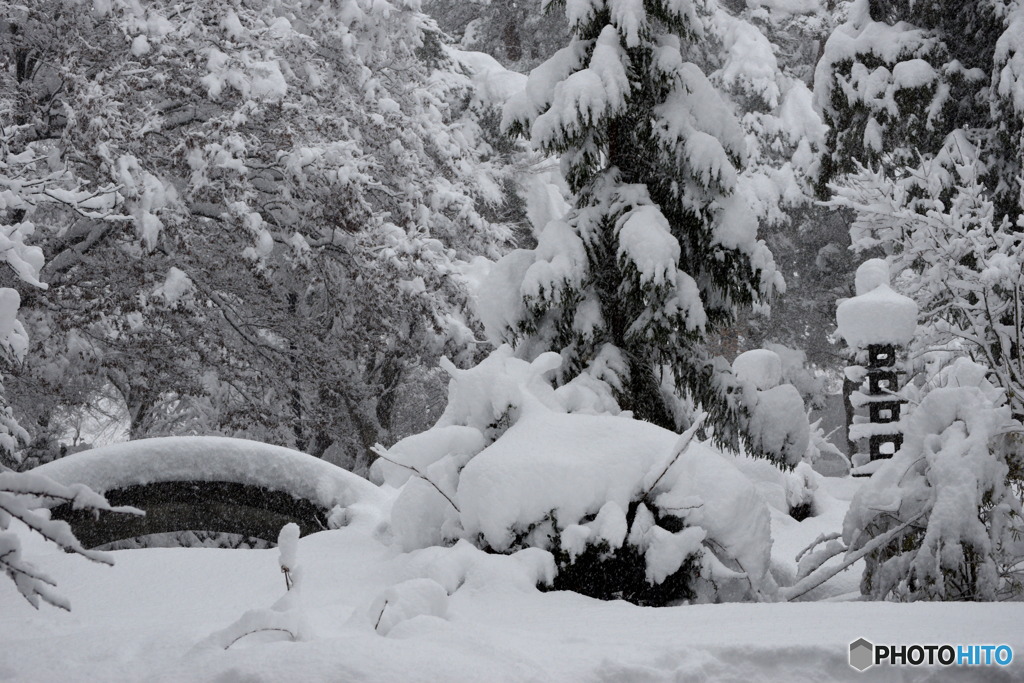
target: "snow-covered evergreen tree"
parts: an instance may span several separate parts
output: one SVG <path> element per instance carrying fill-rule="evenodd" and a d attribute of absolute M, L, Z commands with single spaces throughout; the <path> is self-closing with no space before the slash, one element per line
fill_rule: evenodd
<path fill-rule="evenodd" d="M 997 207 L 997 218 L 1016 212 L 1020 183 L 1022 83 L 1021 6 L 1015 1 L 987 0 L 971 3 L 910 3 L 899 0 L 858 0 L 850 6 L 848 21 L 831 34 L 815 74 L 815 98 L 830 127 L 820 180 L 823 191 L 826 184 L 856 170 L 858 163 L 891 173 L 901 166 L 917 166 L 919 158 L 932 159 L 946 143 L 950 134 L 958 130 L 972 138 L 988 158 L 985 169 L 986 181 Z"/>
<path fill-rule="evenodd" d="M 767 247 L 757 238 L 758 218 L 742 175 L 748 156 L 745 133 L 730 105 L 699 66 L 717 24 L 714 3 L 680 4 L 613 2 L 567 3 L 572 41 L 530 74 L 525 94 L 506 108 L 505 122 L 510 132 L 526 134 L 537 148 L 561 158 L 561 168 L 575 202 L 567 215 L 540 226 L 536 250 L 511 254 L 491 274 L 523 299 L 504 310 L 504 337 L 515 342 L 527 357 L 552 348 L 563 355 L 562 382 L 585 372 L 612 385 L 623 408 L 648 421 L 676 430 L 689 419 L 680 399 L 698 402 L 711 413 L 716 435 L 723 443 L 737 444 L 753 402 L 724 359 L 714 357 L 704 345 L 708 331 L 732 321 L 740 308 L 763 305 L 783 283 Z M 794 463 L 802 454 L 769 454 Z"/>

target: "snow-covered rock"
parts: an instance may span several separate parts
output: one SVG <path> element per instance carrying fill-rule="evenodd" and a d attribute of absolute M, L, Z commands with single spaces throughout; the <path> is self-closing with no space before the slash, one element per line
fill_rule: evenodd
<path fill-rule="evenodd" d="M 391 630 L 404 621 L 418 617 L 424 616 L 444 619 L 447 615 L 448 605 L 448 594 L 440 584 L 430 578 L 419 578 L 406 581 L 390 587 L 381 593 L 374 601 L 369 610 L 371 616 L 375 618 L 374 629 L 383 636 L 387 636 Z"/>

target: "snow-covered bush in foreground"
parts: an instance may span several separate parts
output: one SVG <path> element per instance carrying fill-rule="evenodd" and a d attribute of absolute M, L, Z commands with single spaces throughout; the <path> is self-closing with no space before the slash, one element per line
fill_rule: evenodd
<path fill-rule="evenodd" d="M 905 525 L 889 542 L 868 555 L 861 588 L 864 594 L 876 599 L 991 600 L 1020 593 L 1020 563 L 1024 553 L 1021 531 L 1021 503 L 1007 481 L 1008 465 L 1004 444 L 1009 432 L 1020 429 L 1004 400 L 1003 391 L 985 380 L 986 369 L 962 357 L 943 370 L 939 386 L 928 393 L 908 419 L 905 444 L 855 496 L 844 522 L 844 538 L 852 551 L 864 546 L 873 539 Z"/>
<path fill-rule="evenodd" d="M 541 354 L 532 364 L 513 357 L 509 347 L 501 347 L 475 369 L 451 371 L 450 404 L 435 428 L 397 443 L 373 468 L 386 484 L 403 487 L 393 506 L 392 525 L 399 544 L 407 550 L 464 539 L 486 550 L 505 554 L 534 547 L 553 553 L 558 568 L 553 586 L 604 598 L 619 597 L 646 604 L 663 604 L 672 600 L 771 599 L 777 590 L 769 570 L 771 540 L 767 507 L 751 482 L 723 454 L 692 438 L 696 427 L 682 436 L 651 424 L 609 413 L 610 395 L 602 383 L 580 378 L 555 390 L 548 379 L 562 361 L 556 353 Z"/>

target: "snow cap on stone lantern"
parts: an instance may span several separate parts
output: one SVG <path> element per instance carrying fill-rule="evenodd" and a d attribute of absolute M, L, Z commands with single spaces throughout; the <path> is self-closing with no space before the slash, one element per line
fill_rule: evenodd
<path fill-rule="evenodd" d="M 855 280 L 857 295 L 839 304 L 836 315 L 839 333 L 851 347 L 862 349 L 874 344 L 891 344 L 905 346 L 912 340 L 916 326 L 918 307 L 913 300 L 896 292 L 890 287 L 888 266 L 883 259 L 872 259 L 864 262 L 858 269 Z"/>

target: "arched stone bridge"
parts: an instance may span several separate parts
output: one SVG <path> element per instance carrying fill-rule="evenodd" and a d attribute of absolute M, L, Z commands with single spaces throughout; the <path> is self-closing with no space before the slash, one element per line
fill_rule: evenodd
<path fill-rule="evenodd" d="M 133 441 L 84 451 L 41 466 L 32 471 L 65 484 L 81 483 L 104 495 L 113 506 L 127 505 L 146 511 L 146 516 L 76 510 L 68 504 L 51 507 L 51 517 L 67 521 L 83 546 L 90 548 L 150 534 L 184 531 L 225 532 L 275 542 L 281 527 L 290 522 L 298 523 L 302 534 L 345 525 L 349 506 L 381 495 L 379 489 L 368 481 L 330 463 L 294 450 L 252 441 L 221 437 L 167 437 Z"/>

